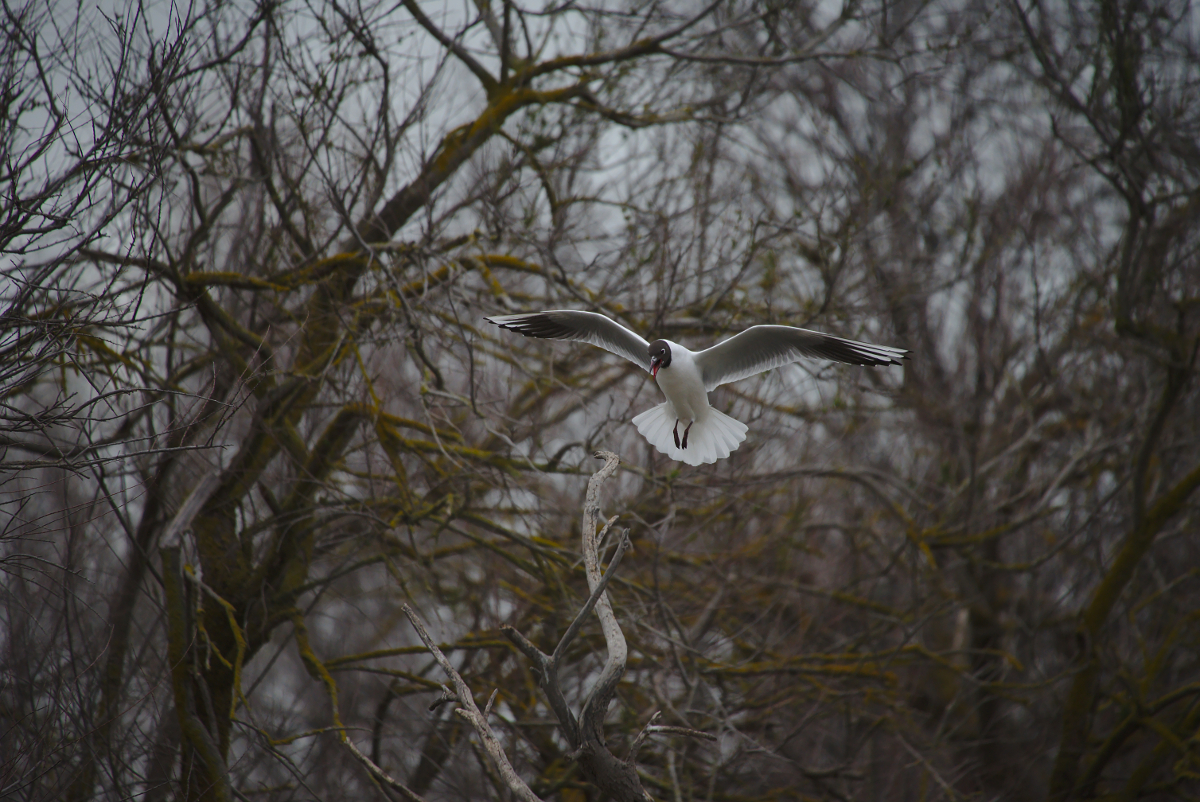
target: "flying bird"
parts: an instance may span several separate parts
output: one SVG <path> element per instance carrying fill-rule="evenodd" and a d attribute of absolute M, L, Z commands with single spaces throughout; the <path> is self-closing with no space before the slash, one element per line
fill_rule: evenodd
<path fill-rule="evenodd" d="M 729 456 L 746 437 L 747 426 L 709 405 L 708 393 L 716 387 L 809 357 L 828 359 L 843 363 L 868 366 L 899 365 L 908 352 L 904 349 L 862 343 L 800 328 L 780 325 L 756 325 L 704 351 L 694 352 L 665 338 L 651 342 L 600 313 L 569 310 L 552 310 L 533 313 L 487 317 L 488 322 L 528 337 L 579 341 L 601 347 L 648 370 L 667 400 L 631 420 L 648 443 L 673 459 L 692 465 L 708 464 Z"/>

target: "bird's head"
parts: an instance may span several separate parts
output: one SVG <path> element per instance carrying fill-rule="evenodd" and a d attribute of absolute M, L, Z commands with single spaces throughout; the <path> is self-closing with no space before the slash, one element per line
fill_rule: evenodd
<path fill-rule="evenodd" d="M 669 367 L 671 363 L 671 350 L 668 342 L 660 339 L 655 341 L 649 345 L 650 367 L 652 376 L 656 378 L 659 369 Z"/>

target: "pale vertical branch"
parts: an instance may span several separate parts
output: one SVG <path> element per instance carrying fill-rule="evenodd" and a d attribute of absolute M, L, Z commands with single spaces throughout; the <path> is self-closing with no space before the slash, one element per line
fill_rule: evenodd
<path fill-rule="evenodd" d="M 640 802 L 652 799 L 643 788 L 632 760 L 624 761 L 615 757 L 608 748 L 603 735 L 603 719 L 625 669 L 628 651 L 625 639 L 607 596 L 606 589 L 622 558 L 630 547 L 627 529 L 623 533 L 607 572 L 600 574 L 599 548 L 617 517 L 611 517 L 597 533 L 597 527 L 600 520 L 600 493 L 604 482 L 616 471 L 620 460 L 617 454 L 601 451 L 594 456 L 605 461 L 604 466 L 590 479 L 585 498 L 582 526 L 582 543 L 585 567 L 590 593 L 588 600 L 560 640 L 552 655 L 546 655 L 512 627 L 502 627 L 504 632 L 535 665 L 538 680 L 586 778 L 597 785 L 608 796 L 622 802 Z M 558 663 L 577 634 L 585 618 L 594 609 L 599 618 L 608 649 L 608 656 L 600 675 L 583 705 L 578 722 L 565 699 L 558 678 Z"/>
<path fill-rule="evenodd" d="M 600 621 L 609 654 L 601 673 L 583 706 L 580 717 L 580 724 L 585 739 L 593 737 L 602 742 L 602 723 L 609 704 L 625 669 L 628 652 L 627 644 L 606 592 L 601 591 L 595 606 L 595 612 Z M 615 519 L 608 521 L 601 532 L 596 532 L 600 514 L 600 492 L 605 481 L 616 471 L 620 460 L 616 453 L 600 451 L 594 455 L 606 463 L 589 481 L 585 501 L 582 529 L 582 543 L 585 568 L 589 588 L 594 592 L 600 587 L 599 544 Z"/>

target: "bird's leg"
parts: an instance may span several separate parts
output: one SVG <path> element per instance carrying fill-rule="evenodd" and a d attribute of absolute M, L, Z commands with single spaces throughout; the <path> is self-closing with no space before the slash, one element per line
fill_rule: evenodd
<path fill-rule="evenodd" d="M 694 419 L 686 426 L 684 434 L 682 440 L 682 448 L 686 450 L 688 443 L 688 434 L 695 421 Z"/>
<path fill-rule="evenodd" d="M 678 428 L 678 420 L 677 418 L 673 431 L 674 441 L 677 448 L 680 448 L 680 438 L 677 430 Z M 686 429 L 685 431 L 685 437 L 686 435 Z"/>

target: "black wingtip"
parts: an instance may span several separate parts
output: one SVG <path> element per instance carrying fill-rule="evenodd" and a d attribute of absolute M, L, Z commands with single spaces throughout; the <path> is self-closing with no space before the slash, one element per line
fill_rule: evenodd
<path fill-rule="evenodd" d="M 572 339 L 575 334 L 573 330 L 556 322 L 544 313 L 529 313 L 531 314 L 508 316 L 498 316 L 499 319 L 484 317 L 491 323 L 500 327 L 528 337 L 547 339 Z"/>
<path fill-rule="evenodd" d="M 900 360 L 908 358 L 909 351 L 888 346 L 879 346 L 832 336 L 828 336 L 815 351 L 820 356 L 847 364 L 873 367 L 899 365 L 903 364 Z"/>
<path fill-rule="evenodd" d="M 890 356 L 886 359 L 879 359 L 876 361 L 865 364 L 868 366 L 874 367 L 887 366 L 904 366 L 904 360 L 910 359 L 910 352 L 905 350 L 897 355 Z"/>

